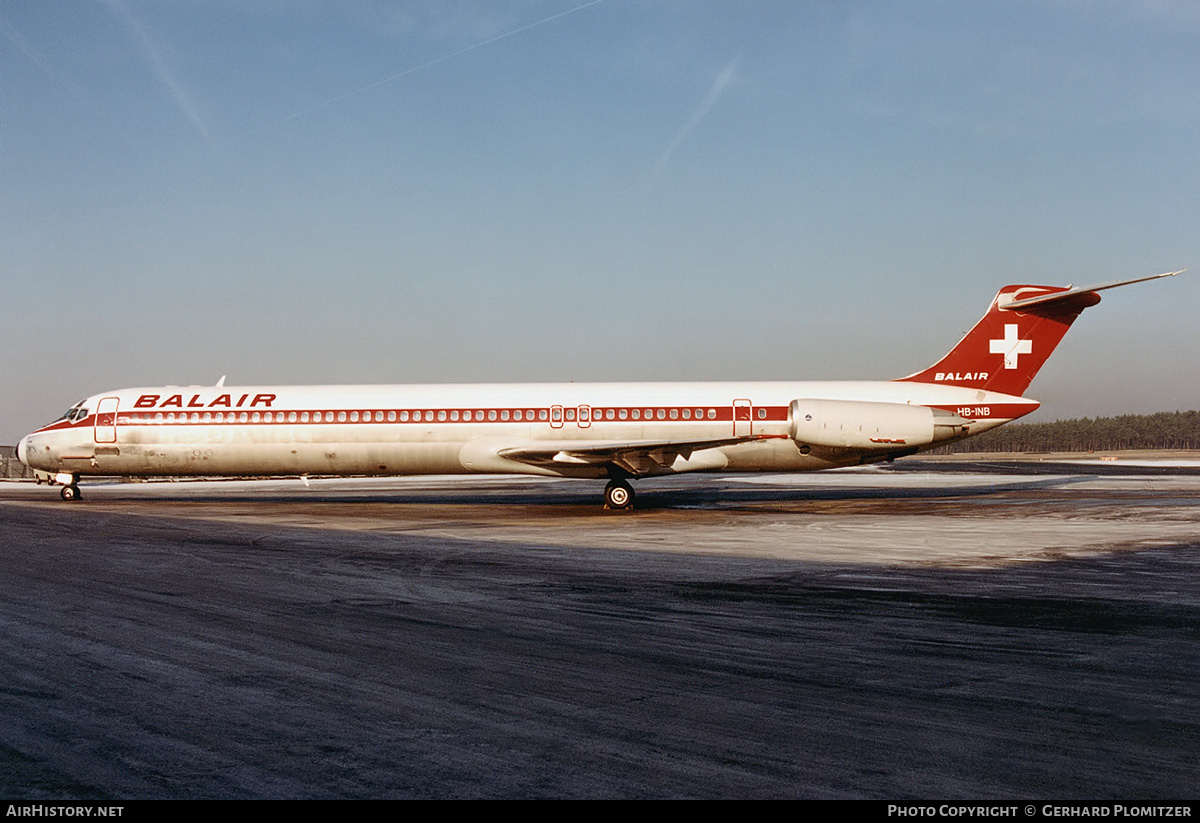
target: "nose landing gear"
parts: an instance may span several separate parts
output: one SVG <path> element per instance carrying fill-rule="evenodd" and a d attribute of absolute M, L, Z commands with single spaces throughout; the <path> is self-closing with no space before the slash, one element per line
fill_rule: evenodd
<path fill-rule="evenodd" d="M 80 499 L 80 493 L 77 484 L 79 476 L 72 474 L 61 473 L 52 478 L 63 485 L 60 494 L 63 500 L 70 502 Z"/>

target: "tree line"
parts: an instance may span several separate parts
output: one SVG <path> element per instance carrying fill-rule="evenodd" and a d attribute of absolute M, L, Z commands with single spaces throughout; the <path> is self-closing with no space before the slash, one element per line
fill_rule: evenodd
<path fill-rule="evenodd" d="M 1043 423 L 1014 423 L 938 450 L 944 453 L 992 452 L 1089 451 L 1136 449 L 1141 450 L 1200 449 L 1200 411 L 1178 411 L 1139 415 L 1072 419 Z"/>

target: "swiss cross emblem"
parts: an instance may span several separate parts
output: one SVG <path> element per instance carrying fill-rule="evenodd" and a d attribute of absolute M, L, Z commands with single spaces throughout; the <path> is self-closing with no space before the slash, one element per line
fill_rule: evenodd
<path fill-rule="evenodd" d="M 989 341 L 990 353 L 1004 355 L 1004 369 L 1018 369 L 1018 357 L 1022 354 L 1030 354 L 1032 350 L 1032 340 L 1018 338 L 1018 324 L 1004 324 L 1004 337 L 1000 339 L 993 339 Z"/>

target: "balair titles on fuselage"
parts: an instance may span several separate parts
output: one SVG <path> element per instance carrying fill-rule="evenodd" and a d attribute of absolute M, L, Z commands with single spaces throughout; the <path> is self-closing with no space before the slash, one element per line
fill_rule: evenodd
<path fill-rule="evenodd" d="M 171 394 L 164 399 L 158 394 L 141 394 L 133 404 L 134 408 L 142 409 L 197 408 L 246 408 L 260 407 L 269 408 L 278 396 L 273 393 L 265 393 L 255 394 L 252 400 L 250 393 L 242 393 L 235 402 L 231 394 L 221 394 L 207 402 L 201 399 L 202 395 L 197 393 L 192 395 L 185 404 L 183 394 Z"/>

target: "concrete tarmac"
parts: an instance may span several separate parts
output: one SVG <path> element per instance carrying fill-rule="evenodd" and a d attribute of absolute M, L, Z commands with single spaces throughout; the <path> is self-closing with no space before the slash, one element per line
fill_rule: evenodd
<path fill-rule="evenodd" d="M 691 476 L 639 482 L 636 511 L 603 512 L 599 482 L 498 478 L 83 484 L 83 500 L 68 505 L 44 485 L 0 484 L 0 797 L 31 800 L 174 798 L 760 797 L 930 799 L 1196 799 L 1200 788 L 1200 475 L 1188 469 L 1129 475 L 1058 463 L 1052 472 L 914 461 L 887 468 L 795 476 Z"/>

